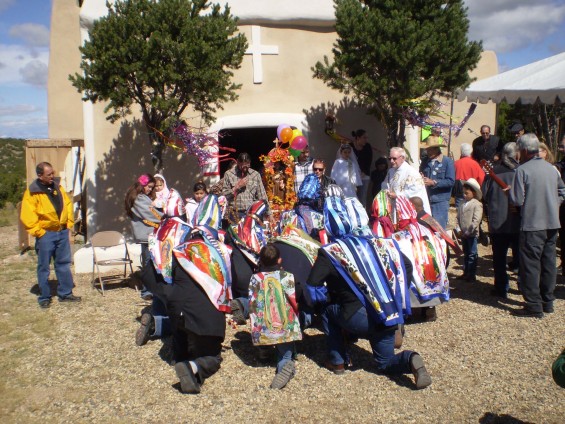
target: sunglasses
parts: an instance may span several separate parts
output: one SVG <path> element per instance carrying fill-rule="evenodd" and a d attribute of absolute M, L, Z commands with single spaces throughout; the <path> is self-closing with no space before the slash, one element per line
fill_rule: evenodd
<path fill-rule="evenodd" d="M 324 170 L 324 168 L 313 168 L 313 171 L 316 172 L 316 171 L 323 172 Z"/>

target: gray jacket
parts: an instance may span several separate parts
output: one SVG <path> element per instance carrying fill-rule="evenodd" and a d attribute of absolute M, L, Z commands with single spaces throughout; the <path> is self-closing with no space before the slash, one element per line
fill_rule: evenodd
<path fill-rule="evenodd" d="M 154 227 L 144 221 L 148 222 L 159 223 L 161 214 L 153 208 L 151 199 L 145 194 L 142 193 L 137 196 L 132 209 L 133 217 L 131 221 L 132 230 L 135 241 L 139 243 L 147 243 L 148 239 L 148 235 L 152 233 L 154 229 Z"/>
<path fill-rule="evenodd" d="M 559 174 L 553 166 L 542 158 L 535 157 L 517 167 L 510 192 L 510 199 L 513 204 L 521 207 L 521 231 L 539 231 L 560 228 L 559 211 L 559 206 L 565 197 L 565 186 Z"/>

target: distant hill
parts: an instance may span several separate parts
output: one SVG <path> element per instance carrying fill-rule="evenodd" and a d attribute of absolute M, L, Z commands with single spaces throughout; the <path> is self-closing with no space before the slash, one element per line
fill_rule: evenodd
<path fill-rule="evenodd" d="M 15 204 L 21 200 L 26 184 L 25 146 L 25 140 L 12 138 L 0 138 L 0 208 L 3 208 L 7 202 Z"/>

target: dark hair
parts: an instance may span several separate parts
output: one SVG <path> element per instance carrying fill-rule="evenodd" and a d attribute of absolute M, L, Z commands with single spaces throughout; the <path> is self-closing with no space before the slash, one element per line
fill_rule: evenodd
<path fill-rule="evenodd" d="M 314 158 L 312 163 L 320 163 L 324 165 L 324 169 L 325 168 L 325 164 L 326 165 L 324 160 L 319 158 L 316 158 L 315 160 Z"/>
<path fill-rule="evenodd" d="M 48 167 L 53 168 L 51 164 L 48 162 L 42 162 L 36 165 L 36 173 L 39 177 L 39 175 L 43 175 L 45 167 Z"/>
<path fill-rule="evenodd" d="M 200 180 L 195 183 L 193 187 L 193 192 L 200 191 L 198 190 L 202 190 L 206 193 L 208 193 L 208 190 L 206 184 L 202 181 Z"/>
<path fill-rule="evenodd" d="M 274 244 L 269 243 L 261 249 L 259 254 L 260 258 L 261 265 L 266 266 L 271 266 L 276 265 L 280 257 L 280 253 L 278 249 Z"/>
<path fill-rule="evenodd" d="M 412 197 L 409 199 L 412 204 L 416 210 L 417 211 L 419 211 L 423 209 L 423 200 L 419 197 L 415 196 L 417 197 Z"/>
<path fill-rule="evenodd" d="M 251 158 L 249 154 L 245 152 L 243 152 L 238 155 L 237 162 L 251 162 Z"/>
<path fill-rule="evenodd" d="M 133 218 L 133 214 L 132 210 L 135 202 L 139 194 L 144 193 L 144 187 L 138 180 L 134 184 L 129 187 L 126 193 L 124 204 L 124 207 L 127 215 L 131 218 Z M 147 184 L 156 182 L 155 178 L 150 174 L 142 174 L 148 176 L 149 180 Z"/>
<path fill-rule="evenodd" d="M 357 129 L 359 130 L 353 131 L 351 133 L 353 137 L 358 138 L 362 136 L 366 133 L 366 130 L 362 129 Z"/>

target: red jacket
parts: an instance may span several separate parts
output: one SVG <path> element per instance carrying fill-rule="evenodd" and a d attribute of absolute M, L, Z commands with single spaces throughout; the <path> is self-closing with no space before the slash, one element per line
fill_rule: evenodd
<path fill-rule="evenodd" d="M 468 180 L 469 178 L 473 178 L 482 186 L 485 177 L 485 173 L 479 164 L 471 157 L 464 157 L 454 162 L 455 170 L 455 180 Z"/>

